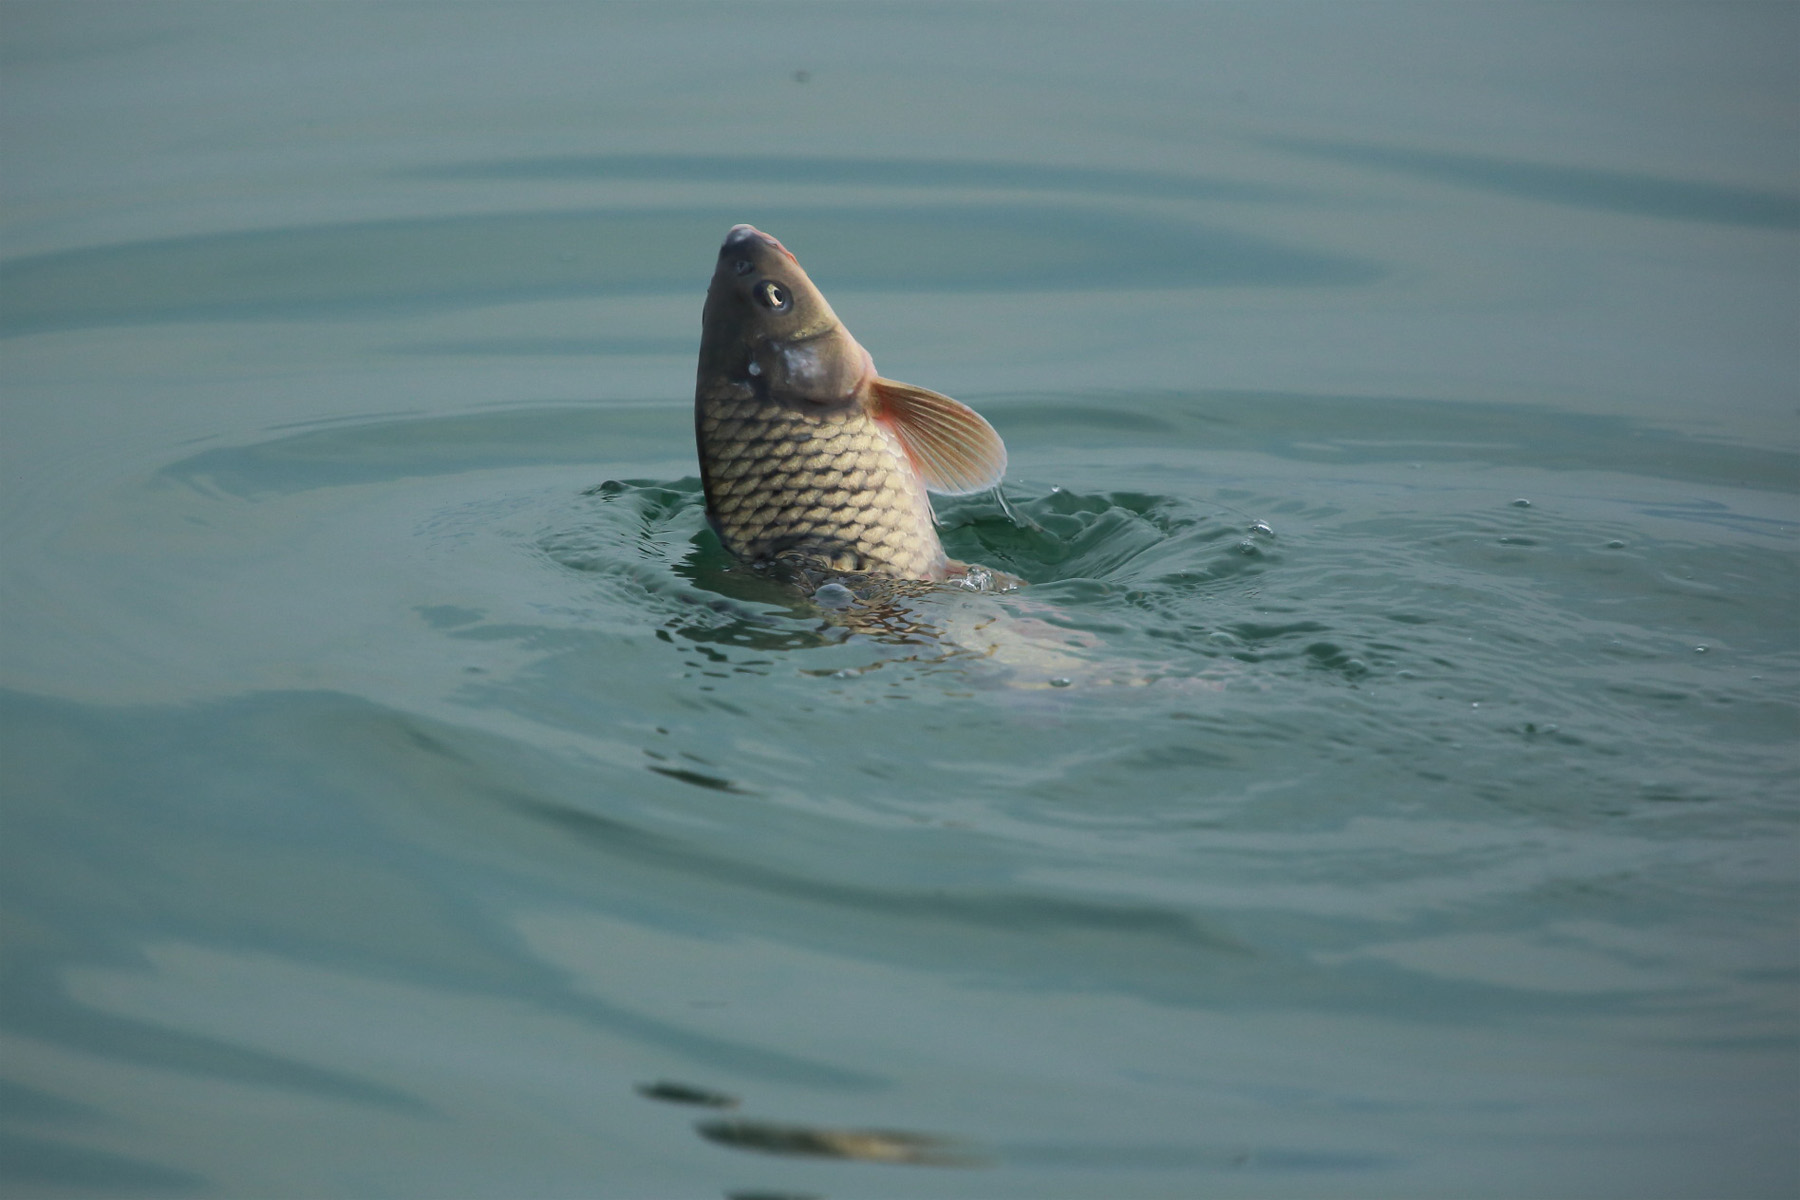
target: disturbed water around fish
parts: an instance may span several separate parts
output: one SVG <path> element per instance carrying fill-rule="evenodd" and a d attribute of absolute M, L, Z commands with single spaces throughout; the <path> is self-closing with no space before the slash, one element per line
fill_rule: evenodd
<path fill-rule="evenodd" d="M 350 61 L 404 67 L 395 81 L 307 95 L 313 120 L 382 113 L 323 148 L 227 65 L 277 43 L 312 64 L 338 44 L 272 9 L 190 28 L 158 5 L 108 35 L 42 16 L 14 36 L 7 109 L 47 136 L 18 141 L 3 280 L 5 498 L 0 1173 L 12 1195 L 1231 1196 L 1783 1195 L 1796 1181 L 1796 688 L 1800 683 L 1800 448 L 1792 393 L 1796 187 L 1695 154 L 1658 172 L 1581 173 L 1552 134 L 1512 158 L 1364 149 L 1466 85 L 1457 50 L 1519 32 L 1498 8 L 1422 20 L 1445 74 L 1383 94 L 1380 38 L 1356 22 L 1304 34 L 1285 8 L 1120 25 L 1103 10 L 1055 10 L 1038 65 L 918 99 L 981 114 L 953 141 L 873 158 L 861 136 L 916 74 L 833 93 L 829 50 L 878 30 L 899 64 L 940 62 L 942 26 L 880 10 L 776 10 L 695 52 L 742 65 L 746 44 L 787 46 L 767 84 L 811 142 L 747 157 L 722 82 L 652 83 L 698 34 L 680 15 L 472 7 L 456 31 L 373 9 Z M 740 219 L 780 232 L 887 372 L 971 402 L 1008 442 L 1006 493 L 937 500 L 946 551 L 1026 578 L 1026 588 L 816 601 L 727 557 L 704 522 L 690 403 L 700 301 L 721 234 Z M 1335 141 L 1316 135 L 1322 97 L 1190 100 L 1220 131 L 1182 167 L 1154 149 L 1200 135 L 1155 124 L 1203 45 L 1219 57 L 1260 27 L 1334 63 L 1345 40 L 1373 39 Z M 1585 12 L 1560 13 L 1583 81 L 1630 77 L 1660 36 L 1690 63 L 1633 101 L 1659 114 L 1716 70 L 1755 78 L 1757 34 L 1707 42 L 1707 11 L 1672 8 L 1628 37 Z M 477 41 L 497 65 L 483 103 L 536 129 L 585 110 L 541 70 L 567 43 L 612 56 L 623 117 L 605 142 L 575 122 L 520 152 L 431 87 Z M 187 134 L 122 167 L 90 91 L 190 121 Z M 998 13 L 947 14 L 964 48 L 1008 45 Z M 1561 136 L 1628 157 L 1601 102 Z M 1125 94 L 1102 67 L 1126 52 L 1146 75 Z M 1085 166 L 1055 156 L 1047 129 L 1093 151 Z M 273 128 L 300 165 L 258 157 Z M 1452 124 L 1420 144 L 1481 146 Z M 1520 65 L 1513 115 L 1537 93 Z M 1150 148 L 1116 147 L 1126 117 Z"/>

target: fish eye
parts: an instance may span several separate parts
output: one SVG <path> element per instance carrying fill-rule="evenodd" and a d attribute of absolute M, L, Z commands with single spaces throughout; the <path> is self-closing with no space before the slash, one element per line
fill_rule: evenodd
<path fill-rule="evenodd" d="M 789 290 L 778 282 L 767 280 L 758 285 L 754 290 L 757 301 L 776 312 L 785 312 L 791 307 L 792 299 Z"/>

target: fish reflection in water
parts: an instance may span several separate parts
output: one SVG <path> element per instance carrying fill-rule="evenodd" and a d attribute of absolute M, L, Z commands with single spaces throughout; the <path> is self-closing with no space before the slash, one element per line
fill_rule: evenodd
<path fill-rule="evenodd" d="M 968 1168 L 988 1165 L 988 1161 L 966 1143 L 947 1137 L 902 1131 L 842 1129 L 741 1119 L 700 1121 L 695 1128 L 704 1138 L 735 1148 L 783 1156 L 842 1159 L 895 1164 Z"/>

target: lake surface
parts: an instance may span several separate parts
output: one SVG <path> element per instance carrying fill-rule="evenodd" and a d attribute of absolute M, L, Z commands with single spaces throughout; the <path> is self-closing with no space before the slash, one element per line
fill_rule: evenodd
<path fill-rule="evenodd" d="M 1800 1186 L 1800 837 L 1800 74 L 1800 10 L 1788 5 L 733 6 L 36 4 L 0 5 L 3 775 L 0 1173 L 11 1196 L 1086 1197 L 1787 1196 Z M 700 306 L 720 238 L 742 220 L 782 237 L 887 375 L 956 395 L 992 419 L 1012 453 L 1006 493 L 939 502 L 949 552 L 1025 576 L 1020 592 L 906 597 L 894 613 L 827 609 L 726 559 L 704 523 L 690 425 Z"/>

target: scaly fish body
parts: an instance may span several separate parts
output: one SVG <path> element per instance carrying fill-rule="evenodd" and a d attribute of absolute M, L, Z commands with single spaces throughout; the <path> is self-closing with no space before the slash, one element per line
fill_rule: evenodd
<path fill-rule="evenodd" d="M 833 570 L 920 580 L 944 580 L 967 570 L 946 557 L 936 532 L 927 490 L 959 494 L 995 487 L 1005 471 L 1005 448 L 987 422 L 956 400 L 878 377 L 868 354 L 851 336 L 794 258 L 777 240 L 742 224 L 726 237 L 708 294 L 696 386 L 696 433 L 709 519 L 727 551 L 756 565 L 784 560 Z"/>
<path fill-rule="evenodd" d="M 934 529 L 929 502 L 896 437 L 854 406 L 824 413 L 781 409 L 753 396 L 745 399 L 716 396 L 700 400 L 698 422 L 709 512 L 725 549 L 748 562 L 768 562 L 785 555 L 815 561 L 834 569 L 919 579 L 943 579 L 948 561 Z"/>

